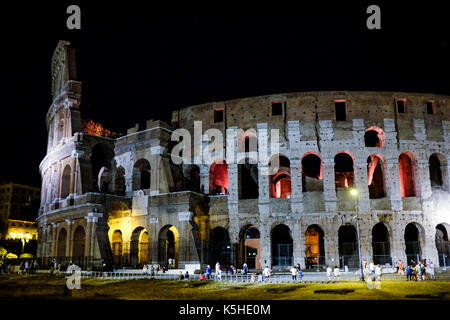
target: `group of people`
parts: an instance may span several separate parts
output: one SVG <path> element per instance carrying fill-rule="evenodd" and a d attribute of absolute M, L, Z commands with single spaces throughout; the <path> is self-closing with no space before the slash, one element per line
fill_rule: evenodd
<path fill-rule="evenodd" d="M 380 265 L 378 263 L 376 266 L 372 260 L 369 264 L 368 262 L 364 260 L 363 263 L 363 271 L 364 279 L 368 279 L 374 281 L 380 281 L 381 279 L 382 273 L 382 269 Z"/>
<path fill-rule="evenodd" d="M 407 281 L 421 281 L 429 279 L 434 281 L 435 277 L 435 271 L 433 262 L 429 259 L 425 259 L 418 262 L 411 260 L 409 264 L 407 264 L 406 268 L 401 260 L 398 260 L 395 265 L 396 269 L 396 273 L 406 276 Z"/>
<path fill-rule="evenodd" d="M 22 275 L 27 274 L 36 274 L 36 270 L 38 270 L 38 262 L 35 260 L 25 260 L 20 262 L 19 269 L 18 273 Z M 4 273 L 5 274 L 10 274 L 14 272 L 12 264 L 7 260 L 3 261 L 0 261 L 0 274 Z"/>
<path fill-rule="evenodd" d="M 297 265 L 290 268 L 290 272 L 292 277 L 292 279 L 294 282 L 297 281 L 297 277 L 299 281 L 299 282 L 303 282 L 303 272 L 302 272 L 300 264 L 297 264 Z"/>
<path fill-rule="evenodd" d="M 340 276 L 341 276 L 340 270 L 338 266 L 334 266 L 334 269 L 333 267 L 329 265 L 326 271 L 328 280 L 331 281 L 333 277 L 333 280 L 340 280 Z"/>

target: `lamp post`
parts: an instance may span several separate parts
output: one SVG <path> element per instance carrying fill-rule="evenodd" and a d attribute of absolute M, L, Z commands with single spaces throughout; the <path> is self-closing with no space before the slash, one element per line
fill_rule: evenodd
<path fill-rule="evenodd" d="M 360 238 L 360 234 L 359 230 L 360 230 L 359 224 L 358 205 L 358 190 L 355 188 L 351 188 L 350 192 L 353 197 L 354 197 L 355 201 L 356 219 L 357 231 L 358 251 L 359 258 L 360 272 L 360 280 L 363 281 L 364 281 L 363 267 L 362 262 L 361 249 Z"/>

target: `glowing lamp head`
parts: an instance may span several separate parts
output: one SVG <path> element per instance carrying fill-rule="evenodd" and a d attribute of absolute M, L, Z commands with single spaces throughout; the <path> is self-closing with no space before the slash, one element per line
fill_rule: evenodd
<path fill-rule="evenodd" d="M 355 188 L 351 188 L 350 192 L 352 196 L 357 196 L 358 194 L 358 190 Z"/>

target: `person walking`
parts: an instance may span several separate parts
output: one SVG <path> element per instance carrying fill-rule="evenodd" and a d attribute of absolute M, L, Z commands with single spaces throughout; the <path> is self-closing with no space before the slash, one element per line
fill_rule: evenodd
<path fill-rule="evenodd" d="M 215 269 L 216 273 L 218 270 L 221 270 L 221 267 L 219 262 L 216 262 Z"/>
<path fill-rule="evenodd" d="M 216 276 L 215 274 L 216 280 L 221 281 L 221 274 L 222 272 L 219 265 L 219 269 L 216 270 Z"/>
<path fill-rule="evenodd" d="M 297 278 L 298 270 L 294 265 L 290 270 L 292 278 L 293 281 L 295 282 Z"/>
<path fill-rule="evenodd" d="M 432 261 L 430 259 L 429 262 L 427 266 L 427 270 L 426 271 L 429 276 L 430 276 L 430 280 L 435 280 L 435 274 L 434 265 Z"/>
<path fill-rule="evenodd" d="M 187 270 L 185 274 L 185 279 L 188 280 L 189 280 L 189 273 Z"/>
<path fill-rule="evenodd" d="M 244 275 L 247 275 L 248 271 L 248 267 L 246 263 L 247 262 L 244 262 L 243 267 Z"/>
<path fill-rule="evenodd" d="M 268 266 L 267 265 L 263 271 L 263 275 L 266 282 L 268 282 L 270 279 L 270 271 Z"/>
<path fill-rule="evenodd" d="M 303 273 L 300 267 L 297 271 L 297 275 L 298 275 L 299 282 L 303 282 Z"/>
<path fill-rule="evenodd" d="M 340 269 L 336 266 L 335 265 L 334 272 L 334 280 L 338 280 L 339 282 L 340 278 Z"/>
<path fill-rule="evenodd" d="M 174 259 L 170 258 L 168 260 L 168 269 L 171 269 L 172 267 L 173 260 Z"/>
<path fill-rule="evenodd" d="M 375 269 L 375 279 L 378 281 L 382 280 L 381 279 L 382 273 L 382 269 L 379 264 L 378 264 Z"/>
<path fill-rule="evenodd" d="M 333 271 L 330 265 L 327 267 L 327 268 L 326 272 L 328 280 L 329 281 L 331 281 L 331 276 L 332 278 Z"/>
<path fill-rule="evenodd" d="M 206 274 L 206 279 L 209 280 L 210 280 L 211 276 L 211 269 L 210 265 L 207 265 L 205 272 Z"/>
<path fill-rule="evenodd" d="M 411 267 L 409 264 L 406 269 L 406 277 L 407 281 L 410 280 L 408 281 L 412 281 L 413 272 Z"/>

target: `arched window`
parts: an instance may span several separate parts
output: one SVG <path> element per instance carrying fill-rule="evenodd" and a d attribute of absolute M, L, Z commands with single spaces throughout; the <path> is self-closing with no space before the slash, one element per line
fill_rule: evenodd
<path fill-rule="evenodd" d="M 368 175 L 369 195 L 369 199 L 377 199 L 382 198 L 386 196 L 385 188 L 384 175 L 384 162 L 379 156 L 375 155 L 370 155 L 367 160 L 368 165 L 367 166 Z"/>
<path fill-rule="evenodd" d="M 340 262 L 340 267 L 344 267 L 346 265 L 349 267 L 359 267 L 358 241 L 356 228 L 352 225 L 344 225 L 339 228 L 338 233 L 338 239 Z"/>
<path fill-rule="evenodd" d="M 281 224 L 274 227 L 271 234 L 272 238 L 272 266 L 288 266 L 293 264 L 293 240 L 291 236 L 289 227 L 283 224 Z"/>
<path fill-rule="evenodd" d="M 302 159 L 302 192 L 323 191 L 323 180 L 322 165 L 322 161 L 320 157 L 316 154 L 312 153 L 307 153 Z"/>
<path fill-rule="evenodd" d="M 61 185 L 61 198 L 64 199 L 70 194 L 71 174 L 71 169 L 70 165 L 66 165 L 63 171 Z"/>
<path fill-rule="evenodd" d="M 325 255 L 324 236 L 324 232 L 318 225 L 312 225 L 307 228 L 305 235 L 306 249 L 305 255 L 306 253 L 306 267 L 309 268 L 319 265 L 325 265 Z"/>
<path fill-rule="evenodd" d="M 150 171 L 151 173 L 150 163 L 145 159 L 139 159 L 135 164 L 133 170 L 133 176 L 132 187 L 133 191 L 148 189 L 150 189 L 150 175 L 151 177 Z"/>
<path fill-rule="evenodd" d="M 402 153 L 399 157 L 399 163 L 400 185 L 402 197 L 416 197 L 415 182 L 415 166 L 416 166 L 415 162 L 413 163 L 411 156 L 413 155 L 409 153 Z"/>
<path fill-rule="evenodd" d="M 371 127 L 366 130 L 364 138 L 366 147 L 384 147 L 385 145 L 385 140 L 386 140 L 384 131 L 381 128 L 373 126 L 374 127 Z"/>
<path fill-rule="evenodd" d="M 104 177 L 101 173 L 102 168 L 108 169 L 107 171 L 111 170 L 112 166 L 112 161 L 114 157 L 114 152 L 111 146 L 107 144 L 103 143 L 99 143 L 93 147 L 91 155 L 92 182 L 94 191 L 100 191 L 100 189 L 105 187 L 101 182 L 100 184 L 99 178 Z M 106 170 L 103 169 L 102 173 Z"/>
<path fill-rule="evenodd" d="M 257 152 L 257 138 L 256 131 L 252 129 L 240 133 L 238 137 L 238 152 Z"/>
<path fill-rule="evenodd" d="M 209 175 L 209 188 L 210 194 L 228 194 L 229 183 L 228 178 L 228 165 L 225 160 L 217 159 L 212 164 L 210 168 Z"/>
<path fill-rule="evenodd" d="M 272 174 L 269 176 L 270 190 L 270 197 L 277 198 L 290 198 L 291 194 L 291 183 L 290 166 L 290 162 L 288 158 L 282 155 L 275 155 L 271 160 L 269 164 L 269 172 Z"/>
<path fill-rule="evenodd" d="M 429 161 L 429 170 L 431 186 L 435 188 L 441 187 L 443 184 L 441 167 L 441 163 L 437 155 L 434 154 L 430 156 Z"/>
<path fill-rule="evenodd" d="M 335 182 L 336 188 L 349 188 L 353 186 L 354 182 L 354 171 L 353 158 L 349 154 L 345 152 L 341 152 L 336 155 L 334 159 L 335 161 Z"/>
<path fill-rule="evenodd" d="M 257 199 L 259 195 L 258 189 L 258 164 L 253 164 L 254 160 L 250 161 L 250 158 L 246 158 L 244 163 L 238 164 L 238 170 L 239 192 L 239 199 Z"/>

